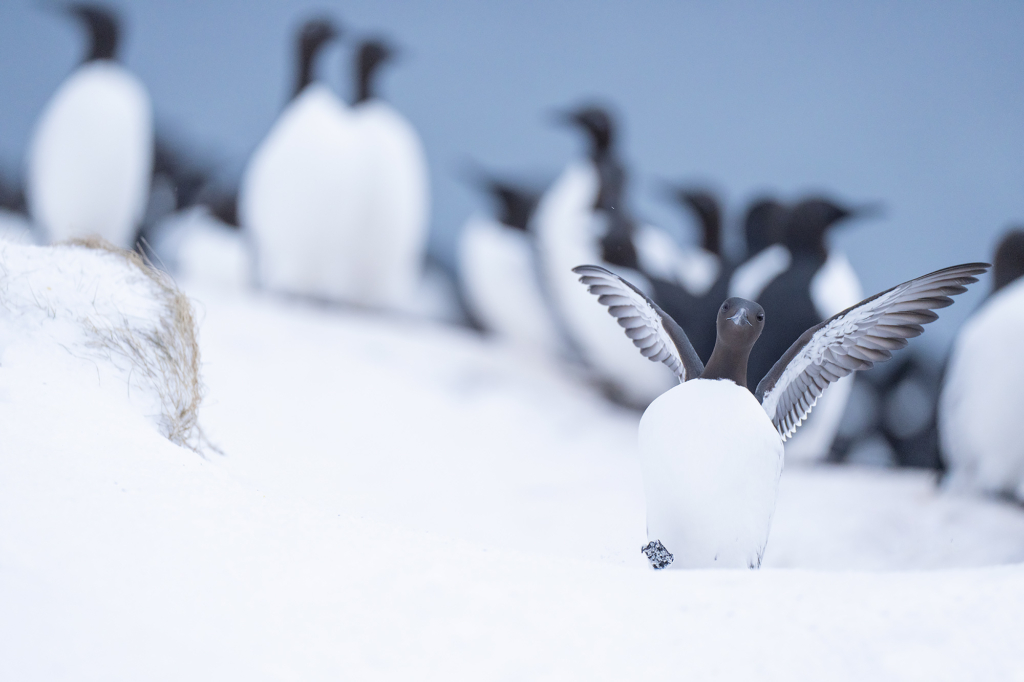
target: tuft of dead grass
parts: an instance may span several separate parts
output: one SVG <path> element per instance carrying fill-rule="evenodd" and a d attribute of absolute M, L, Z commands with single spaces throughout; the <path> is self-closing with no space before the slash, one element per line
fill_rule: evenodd
<path fill-rule="evenodd" d="M 149 264 L 137 252 L 124 250 L 97 236 L 73 239 L 54 245 L 58 247 L 76 247 L 104 251 L 123 259 L 130 268 L 150 284 L 159 304 L 160 314 L 154 325 L 147 327 L 130 324 L 126 318 L 122 324 L 98 326 L 91 318 L 81 320 L 90 337 L 93 348 L 121 356 L 129 363 L 131 380 L 141 381 L 159 396 L 161 407 L 159 427 L 163 435 L 173 442 L 201 453 L 207 449 L 216 450 L 205 437 L 198 423 L 198 411 L 204 392 L 200 374 L 201 361 L 192 306 L 190 300 L 175 285 L 169 276 Z"/>

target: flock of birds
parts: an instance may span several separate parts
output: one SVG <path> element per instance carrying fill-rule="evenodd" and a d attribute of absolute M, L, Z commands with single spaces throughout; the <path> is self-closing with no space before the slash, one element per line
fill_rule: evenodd
<path fill-rule="evenodd" d="M 670 197 L 692 215 L 702 232 L 699 245 L 688 245 L 632 214 L 615 119 L 604 107 L 588 105 L 560 113 L 557 121 L 580 134 L 588 149 L 543 192 L 477 172 L 472 181 L 494 201 L 495 215 L 470 217 L 463 229 L 457 253 L 458 304 L 469 323 L 525 350 L 579 364 L 616 401 L 647 409 L 640 426 L 653 565 L 672 563 L 672 547 L 680 565 L 758 565 L 767 535 L 783 453 L 790 461 L 823 459 L 844 446 L 840 429 L 854 385 L 852 373 L 888 359 L 988 266 L 972 263 L 938 271 L 867 300 L 848 258 L 827 244 L 835 226 L 878 213 L 875 205 L 847 206 L 821 195 L 786 203 L 767 197 L 752 202 L 741 221 L 746 252 L 733 259 L 722 249 L 723 209 L 713 193 L 693 188 L 673 188 Z M 225 192 L 155 137 L 152 106 L 145 85 L 118 60 L 121 30 L 116 12 L 97 5 L 72 4 L 63 8 L 89 33 L 88 53 L 44 107 L 28 147 L 23 186 L 0 181 L 1 232 L 44 243 L 96 234 L 123 248 L 140 248 L 179 272 L 234 270 L 232 277 L 267 290 L 367 308 L 407 312 L 422 308 L 429 219 L 429 177 L 423 147 L 413 126 L 378 93 L 377 76 L 396 49 L 381 39 L 363 40 L 353 52 L 353 100 L 346 103 L 316 77 L 318 54 L 341 34 L 334 22 L 321 17 L 304 23 L 295 38 L 296 79 L 291 98 L 247 164 L 236 192 Z M 998 245 L 993 293 L 959 334 L 945 377 L 935 423 L 951 485 L 1024 500 L 1024 440 L 1016 437 L 1015 418 L 1023 404 L 1024 365 L 1014 347 L 1024 332 L 1024 231 L 1014 230 Z M 867 384 L 891 402 L 916 367 L 905 357 L 899 369 Z M 720 467 L 678 453 L 686 442 L 722 453 Z M 881 429 L 898 450 L 920 436 Z M 765 378 L 751 393 L 747 377 Z M 732 490 L 710 500 L 708 490 Z M 719 539 L 740 538 L 726 550 Z"/>

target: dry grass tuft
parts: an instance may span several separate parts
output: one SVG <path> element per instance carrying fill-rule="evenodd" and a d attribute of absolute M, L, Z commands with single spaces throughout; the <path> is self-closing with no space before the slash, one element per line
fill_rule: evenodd
<path fill-rule="evenodd" d="M 160 306 L 160 314 L 154 325 L 143 327 L 124 320 L 123 324 L 98 326 L 92 319 L 81 320 L 95 347 L 111 354 L 118 354 L 128 361 L 130 380 L 141 381 L 158 395 L 161 403 L 160 430 L 172 442 L 199 452 L 208 449 L 216 450 L 207 440 L 198 424 L 197 415 L 204 391 L 200 375 L 200 353 L 191 303 L 167 275 L 149 264 L 138 253 L 121 249 L 98 237 L 86 237 L 60 243 L 56 246 L 81 247 L 108 252 L 124 259 L 130 268 L 150 284 Z"/>

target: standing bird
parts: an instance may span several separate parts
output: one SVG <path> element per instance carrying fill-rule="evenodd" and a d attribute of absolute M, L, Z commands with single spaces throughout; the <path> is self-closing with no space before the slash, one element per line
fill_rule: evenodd
<path fill-rule="evenodd" d="M 328 19 L 318 18 L 304 22 L 296 39 L 297 75 L 291 99 L 252 156 L 242 176 L 238 201 L 238 217 L 243 229 L 250 234 L 256 249 L 256 280 L 267 289 L 330 299 L 345 298 L 349 274 L 339 271 L 339 254 L 351 251 L 344 209 L 355 200 L 358 170 L 353 162 L 355 143 L 350 114 L 345 104 L 327 87 L 315 79 L 316 60 L 326 45 L 338 37 L 338 31 Z"/>
<path fill-rule="evenodd" d="M 587 106 L 558 115 L 558 121 L 584 133 L 588 148 L 587 159 L 571 162 L 540 200 L 531 227 L 537 239 L 544 283 L 571 343 L 612 396 L 627 404 L 644 405 L 671 386 L 671 374 L 638 358 L 631 345 L 579 288 L 570 269 L 581 263 L 594 262 L 635 273 L 640 264 L 633 238 L 635 228 L 625 205 L 626 172 L 618 154 L 614 124 L 610 114 L 601 107 Z"/>
<path fill-rule="evenodd" d="M 563 343 L 546 297 L 540 286 L 539 267 L 534 239 L 529 230 L 529 222 L 539 199 L 539 194 L 511 184 L 488 178 L 480 178 L 478 183 L 490 196 L 499 209 L 496 219 L 473 215 L 465 225 L 459 242 L 458 257 L 461 285 L 467 304 L 475 319 L 488 331 L 518 346 L 556 356 L 563 351 Z"/>
<path fill-rule="evenodd" d="M 119 63 L 120 29 L 116 14 L 103 7 L 86 4 L 72 4 L 63 9 L 89 30 L 90 46 L 80 65 L 57 89 L 38 120 L 29 147 L 26 164 L 26 190 L 29 213 L 51 241 L 96 234 L 121 247 L 130 248 L 146 207 L 153 162 L 153 118 L 149 95 L 140 80 Z"/>
<path fill-rule="evenodd" d="M 716 341 L 714 330 L 719 303 L 726 297 L 731 267 L 722 254 L 721 243 L 722 210 L 716 196 L 707 190 L 678 187 L 672 189 L 671 195 L 677 203 L 696 218 L 701 230 L 701 246 L 675 250 L 666 244 L 660 250 L 671 262 L 673 272 L 664 277 L 651 275 L 650 258 L 645 258 L 643 270 L 651 278 L 653 297 L 686 331 L 699 357 L 709 358 Z M 654 230 L 645 230 L 642 235 L 649 235 Z M 644 249 L 642 253 L 651 253 L 654 249 Z"/>
<path fill-rule="evenodd" d="M 746 248 L 745 260 L 729 274 L 728 295 L 755 300 L 769 283 L 788 268 L 791 258 L 787 249 L 782 244 L 788 210 L 784 205 L 769 197 L 763 197 L 753 201 L 748 208 L 744 218 L 743 225 Z"/>
<path fill-rule="evenodd" d="M 679 205 L 695 215 L 701 228 L 701 248 L 706 252 L 717 257 L 722 258 L 721 238 L 722 222 L 722 209 L 716 196 L 707 190 L 684 187 L 678 187 L 673 189 L 671 193 Z"/>
<path fill-rule="evenodd" d="M 751 370 L 757 375 L 766 373 L 782 353 L 809 327 L 830 317 L 861 300 L 864 294 L 858 277 L 844 254 L 827 247 L 826 236 L 833 227 L 844 221 L 869 214 L 874 208 L 853 209 L 844 207 L 824 198 L 809 198 L 798 203 L 788 211 L 782 234 L 782 243 L 788 255 L 788 267 L 766 285 L 755 298 L 773 321 L 773 326 L 750 355 Z M 821 400 L 813 418 L 785 448 L 791 462 L 821 460 L 827 457 L 840 425 L 853 383 L 852 377 L 836 383 Z"/>
<path fill-rule="evenodd" d="M 407 309 L 414 305 L 416 290 L 423 270 L 429 223 L 429 177 L 426 157 L 418 135 L 410 123 L 378 94 L 377 82 L 381 68 L 395 58 L 395 49 L 382 40 L 364 40 L 357 48 L 355 64 L 355 96 L 351 110 L 350 124 L 355 144 L 354 160 L 357 170 L 352 191 L 345 194 L 351 203 L 344 208 L 346 248 L 335 255 L 335 266 L 344 277 L 344 298 L 366 306 Z"/>
<path fill-rule="evenodd" d="M 1010 230 L 1003 238 L 996 250 L 993 290 L 989 297 L 962 327 L 953 347 L 939 403 L 939 429 L 941 453 L 948 468 L 947 484 L 950 488 L 1011 497 L 1024 503 L 1024 443 L 1020 431 L 1020 420 L 1024 412 L 1024 363 L 1020 355 L 1021 340 L 1024 336 L 1024 228 Z"/>
<path fill-rule="evenodd" d="M 707 366 L 702 364 L 680 326 L 637 288 L 602 267 L 586 265 L 574 269 L 589 292 L 597 297 L 646 359 L 665 364 L 681 382 L 654 401 L 643 414 L 639 429 L 639 451 L 646 498 L 648 544 L 642 549 L 655 568 L 759 568 L 767 542 L 784 458 L 784 441 L 793 435 L 829 384 L 856 371 L 891 358 L 891 351 L 906 346 L 909 339 L 923 333 L 922 325 L 939 317 L 931 310 L 944 307 L 989 267 L 985 264 L 966 264 L 943 269 L 893 287 L 807 329 L 774 364 L 752 393 L 747 387 L 748 359 L 764 327 L 767 312 L 755 302 L 734 297 L 723 302 L 717 316 L 717 342 Z"/>

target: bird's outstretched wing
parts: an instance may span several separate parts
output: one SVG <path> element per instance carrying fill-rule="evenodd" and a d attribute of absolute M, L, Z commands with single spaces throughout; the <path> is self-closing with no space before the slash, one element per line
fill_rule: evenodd
<path fill-rule="evenodd" d="M 705 367 L 681 327 L 649 298 L 630 283 L 602 267 L 591 265 L 580 265 L 572 270 L 581 276 L 580 280 L 617 321 L 644 357 L 654 362 L 662 362 L 671 369 L 681 382 L 699 377 Z"/>
<path fill-rule="evenodd" d="M 978 281 L 975 276 L 983 273 L 991 266 L 983 263 L 971 263 L 946 268 L 903 283 L 854 305 L 806 331 L 789 349 L 758 384 L 755 394 L 784 440 L 790 437 L 807 416 L 828 384 L 857 370 L 872 368 L 874 363 L 891 359 L 891 352 L 907 345 L 908 339 L 924 333 L 922 325 L 934 321 L 939 316 L 931 310 L 952 305 L 951 297 L 965 292 L 967 285 Z"/>

